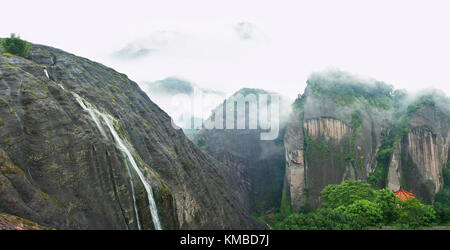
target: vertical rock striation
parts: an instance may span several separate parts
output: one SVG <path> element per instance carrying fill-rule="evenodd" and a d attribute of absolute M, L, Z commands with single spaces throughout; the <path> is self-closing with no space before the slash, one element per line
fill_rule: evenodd
<path fill-rule="evenodd" d="M 447 165 L 450 140 L 450 134 L 448 114 L 436 105 L 422 105 L 418 110 L 414 112 L 408 124 L 408 133 L 403 136 L 400 142 L 396 145 L 389 168 L 389 181 L 388 186 L 394 190 L 401 187 L 412 190 L 427 203 L 432 203 L 434 199 L 435 194 L 443 188 L 443 182 L 442 169 Z"/>
<path fill-rule="evenodd" d="M 288 123 L 285 136 L 286 162 L 286 172 L 284 192 L 290 196 L 284 200 L 289 200 L 291 208 L 296 211 L 305 206 L 314 209 L 320 205 L 320 191 L 329 184 L 337 184 L 346 179 L 358 179 L 366 181 L 377 165 L 377 154 L 381 144 L 382 132 L 388 129 L 391 121 L 392 110 L 375 105 L 373 100 L 364 97 L 369 91 L 375 91 L 377 85 L 371 85 L 366 89 L 360 90 L 361 83 L 351 77 L 341 84 L 342 75 L 331 75 L 318 80 L 314 75 L 309 79 L 305 93 L 296 100 L 294 111 Z M 389 92 L 389 87 L 378 84 L 388 90 L 381 93 Z M 353 86 L 351 81 L 357 81 Z"/>
<path fill-rule="evenodd" d="M 304 122 L 304 126 L 306 130 L 307 135 L 313 139 L 317 139 L 321 137 L 325 137 L 325 138 L 334 140 L 337 142 L 341 142 L 344 137 L 350 133 L 351 133 L 351 129 L 345 124 L 342 121 L 331 118 L 318 118 L 316 119 L 311 119 Z"/>
<path fill-rule="evenodd" d="M 373 80 L 362 80 L 343 72 L 329 72 L 324 74 L 313 74 L 309 80 L 305 93 L 296 100 L 294 111 L 288 123 L 285 136 L 286 162 L 286 172 L 284 190 L 285 197 L 292 209 L 298 211 L 304 206 L 315 208 L 320 205 L 320 193 L 327 185 L 340 183 L 346 179 L 357 179 L 369 182 L 381 188 L 387 187 L 394 191 L 400 188 L 413 191 L 424 202 L 433 203 L 435 194 L 443 188 L 442 172 L 448 161 L 450 136 L 450 100 L 440 93 L 427 92 L 415 97 L 410 97 L 401 91 L 394 92 L 392 86 Z"/>

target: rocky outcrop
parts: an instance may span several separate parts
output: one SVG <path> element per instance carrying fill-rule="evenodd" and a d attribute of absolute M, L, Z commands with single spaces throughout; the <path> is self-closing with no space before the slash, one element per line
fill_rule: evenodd
<path fill-rule="evenodd" d="M 389 167 L 389 182 L 388 186 L 393 190 L 397 190 L 401 187 L 412 190 L 427 203 L 432 203 L 434 199 L 434 195 L 443 188 L 443 184 L 442 169 L 446 166 L 448 159 L 450 136 L 448 114 L 434 105 L 424 105 L 413 114 L 408 125 L 408 133 L 402 137 L 400 142 L 396 146 L 393 153 L 391 163 Z"/>
<path fill-rule="evenodd" d="M 284 199 L 290 198 L 284 201 L 290 204 L 281 204 L 284 206 L 291 206 L 296 211 L 300 209 L 300 207 L 306 203 L 306 198 L 304 194 L 305 190 L 305 177 L 304 138 L 303 129 L 300 122 L 296 119 L 290 119 L 287 124 L 284 140 L 284 144 L 288 146 L 285 151 L 286 153 L 286 164 L 284 190 Z M 301 117 L 297 110 L 293 110 L 292 117 Z"/>
<path fill-rule="evenodd" d="M 170 117 L 154 104 L 138 86 L 124 75 L 102 65 L 53 48 L 39 45 L 31 45 L 29 59 L 7 55 L 0 58 L 0 211 L 27 219 L 48 227 L 60 229 L 152 229 L 156 227 L 149 208 L 151 202 L 141 177 L 150 184 L 163 229 L 244 229 L 263 228 L 263 226 L 251 217 L 238 198 L 238 192 L 229 184 L 233 181 L 228 168 L 202 152 L 185 137 L 182 131 L 173 129 Z M 107 129 L 107 121 L 93 119 L 92 114 L 83 105 L 110 118 L 111 130 Z M 127 148 L 138 168 L 132 169 L 130 157 L 124 153 L 123 147 Z M 118 137 L 125 144 L 119 146 Z M 111 136 L 114 131 L 119 137 Z"/>
<path fill-rule="evenodd" d="M 361 120 L 361 127 L 355 128 L 351 127 L 351 120 L 346 122 L 338 119 L 327 117 L 321 117 L 300 121 L 298 117 L 292 118 L 297 124 L 289 123 L 285 139 L 286 154 L 288 158 L 287 169 L 287 174 L 291 174 L 286 179 L 288 185 L 295 188 L 290 190 L 291 200 L 291 205 L 294 210 L 298 210 L 302 206 L 307 204 L 312 208 L 317 207 L 320 203 L 320 192 L 326 185 L 340 183 L 346 179 L 357 179 L 366 180 L 376 165 L 376 154 L 380 145 L 380 137 L 381 125 L 368 116 L 364 116 Z M 291 138 L 294 133 L 298 137 L 294 143 Z M 304 140 L 297 134 L 304 134 Z"/>
<path fill-rule="evenodd" d="M 288 123 L 284 140 L 286 152 L 286 171 L 284 193 L 292 209 L 298 211 L 304 206 L 315 209 L 320 203 L 320 193 L 327 185 L 340 183 L 346 179 L 357 179 L 370 182 L 380 188 L 388 187 L 395 192 L 399 189 L 412 190 L 422 200 L 427 203 L 433 203 L 435 194 L 443 187 L 442 170 L 448 161 L 449 150 L 450 102 L 448 98 L 438 93 L 427 93 L 414 97 L 409 97 L 401 92 L 393 92 L 392 87 L 374 80 L 362 80 L 343 72 L 330 72 L 322 74 L 312 74 L 304 94 L 299 96 L 294 105 L 295 109 Z"/>
<path fill-rule="evenodd" d="M 337 80 L 332 77 L 317 82 L 310 78 L 304 94 L 299 96 L 294 105 L 295 109 L 288 123 L 284 140 L 286 152 L 286 173 L 284 189 L 285 193 L 289 194 L 290 205 L 293 210 L 297 211 L 305 205 L 310 208 L 317 208 L 320 204 L 320 191 L 329 184 L 337 184 L 346 179 L 354 179 L 367 180 L 369 176 L 375 169 L 377 160 L 377 153 L 381 145 L 381 137 L 382 131 L 386 130 L 391 122 L 392 112 L 386 109 L 377 107 L 364 98 L 355 96 L 351 90 L 352 94 L 346 97 L 344 93 L 338 96 L 328 93 L 323 89 L 327 86 L 349 88 L 354 86 L 341 86 L 332 82 Z M 339 98 L 347 98 L 346 103 Z"/>
<path fill-rule="evenodd" d="M 435 187 L 433 191 L 437 192 L 440 190 L 442 182 L 440 174 L 443 162 L 442 164 L 439 160 L 439 152 L 436 135 L 434 135 L 429 131 L 425 131 L 421 129 L 415 129 L 408 133 L 408 150 L 413 162 L 418 166 L 424 166 L 423 170 L 423 174 L 425 178 L 430 180 L 434 183 Z M 447 155 L 446 151 L 444 155 Z"/>
<path fill-rule="evenodd" d="M 305 126 L 306 146 L 305 154 L 306 162 L 305 181 L 307 193 L 305 192 L 307 202 L 310 207 L 314 208 L 320 204 L 320 191 L 329 184 L 334 183 L 339 183 L 348 178 L 353 179 L 360 178 L 365 174 L 364 170 L 357 172 L 357 164 L 354 159 L 356 153 L 355 149 L 358 145 L 352 145 L 352 130 L 345 124 L 339 120 L 327 118 L 319 118 L 303 122 Z"/>

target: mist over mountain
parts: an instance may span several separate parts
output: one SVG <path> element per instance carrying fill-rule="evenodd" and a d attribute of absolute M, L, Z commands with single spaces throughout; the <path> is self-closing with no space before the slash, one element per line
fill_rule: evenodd
<path fill-rule="evenodd" d="M 140 85 L 150 98 L 155 101 L 158 105 L 172 117 L 175 125 L 183 129 L 183 130 L 190 139 L 196 131 L 201 128 L 203 121 L 207 119 L 215 107 L 225 99 L 225 93 L 200 87 L 194 83 L 175 77 L 170 77 L 154 82 L 141 82 Z"/>
<path fill-rule="evenodd" d="M 303 93 L 299 93 L 295 101 L 268 90 L 244 87 L 227 98 L 223 92 L 200 87 L 196 84 L 178 77 L 169 77 L 158 81 L 135 83 L 125 75 L 103 65 L 51 47 L 29 43 L 14 36 L 0 41 L 0 229 L 269 229 L 362 229 L 376 226 L 382 223 L 404 229 L 445 225 L 449 220 L 450 170 L 450 99 L 440 90 L 428 89 L 415 93 L 396 89 L 386 82 L 338 70 L 329 70 L 311 73 Z M 252 27 L 242 23 L 237 28 L 245 41 L 252 32 Z"/>
<path fill-rule="evenodd" d="M 286 131 L 285 140 L 287 159 L 286 172 L 285 199 L 295 211 L 304 206 L 315 208 L 321 204 L 320 193 L 328 184 L 337 184 L 347 179 L 357 179 L 369 182 L 381 188 L 388 187 L 394 191 L 400 188 L 416 192 L 418 197 L 431 204 L 436 193 L 443 189 L 444 172 L 448 162 L 449 136 L 449 98 L 437 91 L 424 91 L 418 95 L 413 95 L 403 91 L 394 91 L 393 86 L 373 79 L 364 79 L 342 71 L 328 71 L 314 74 L 307 80 L 308 85 L 304 93 L 294 102 L 294 111 Z"/>
<path fill-rule="evenodd" d="M 224 129 L 216 128 L 203 128 L 195 134 L 193 141 L 203 150 L 218 160 L 231 167 L 234 178 L 244 192 L 241 194 L 241 198 L 244 202 L 245 206 L 250 212 L 258 214 L 268 211 L 273 211 L 278 209 L 280 205 L 284 174 L 285 157 L 283 141 L 283 137 L 286 124 L 291 108 L 291 100 L 281 96 L 279 94 L 260 89 L 242 88 L 224 101 L 224 103 L 215 108 L 212 115 L 207 122 L 212 122 L 212 120 L 216 120 L 218 115 L 223 114 Z M 261 140 L 261 133 L 267 132 L 267 129 L 263 129 L 259 126 L 252 128 L 250 124 L 252 123 L 251 117 L 261 117 L 265 111 L 260 102 L 256 106 L 256 114 L 251 107 L 254 104 L 265 95 L 271 95 L 272 98 L 279 98 L 280 100 L 275 104 L 274 100 L 271 101 L 267 108 L 270 112 L 274 104 L 280 115 L 276 117 L 278 129 L 275 137 L 271 140 Z M 237 123 L 241 121 L 246 121 L 245 128 L 237 129 L 227 129 L 229 117 L 230 113 L 226 112 L 228 108 L 227 104 L 240 101 L 235 97 L 240 97 L 248 101 L 244 103 L 237 103 L 245 106 L 242 113 L 239 113 L 239 108 L 235 109 L 231 114 L 235 119 Z M 256 102 L 251 104 L 251 99 Z"/>

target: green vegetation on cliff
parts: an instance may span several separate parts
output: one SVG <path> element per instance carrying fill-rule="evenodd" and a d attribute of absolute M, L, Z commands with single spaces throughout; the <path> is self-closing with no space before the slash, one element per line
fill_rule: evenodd
<path fill-rule="evenodd" d="M 365 100 L 371 105 L 384 109 L 391 109 L 393 105 L 393 86 L 379 81 L 362 79 L 341 71 L 333 71 L 326 74 L 312 74 L 308 80 L 307 83 L 315 96 L 330 96 L 338 105 L 352 105 L 357 99 L 361 100 Z"/>
<path fill-rule="evenodd" d="M 17 37 L 14 33 L 12 34 L 11 34 L 10 38 L 1 39 L 0 42 L 1 47 L 3 47 L 4 52 L 7 53 L 14 55 L 19 56 L 26 58 L 28 56 L 28 52 L 30 47 L 30 45 L 27 41 L 23 40 L 18 36 Z"/>
<path fill-rule="evenodd" d="M 395 145 L 401 143 L 402 138 L 408 134 L 411 120 L 418 111 L 426 107 L 436 107 L 438 102 L 445 106 L 449 104 L 449 100 L 441 93 L 433 91 L 429 91 L 419 96 L 409 98 L 405 90 L 397 90 L 393 92 L 394 106 L 394 115 L 393 113 L 394 120 L 393 127 L 385 134 L 381 138 L 381 146 L 378 152 L 377 159 L 377 165 L 374 172 L 369 175 L 368 182 L 380 188 L 386 187 L 387 183 L 387 177 L 390 163 Z M 407 161 L 410 168 L 414 167 L 414 163 L 410 161 Z M 443 115 L 448 117 L 444 112 L 439 112 Z"/>
<path fill-rule="evenodd" d="M 409 130 L 409 124 L 413 116 L 420 110 L 426 107 L 431 107 L 436 108 L 437 113 L 445 117 L 450 122 L 450 99 L 443 93 L 439 91 L 435 90 L 428 90 L 418 96 L 412 97 L 408 97 L 405 91 L 400 91 L 398 90 L 394 92 L 394 105 L 395 109 L 394 116 L 396 122 L 393 130 L 396 140 L 400 140 L 402 136 L 408 134 Z"/>
<path fill-rule="evenodd" d="M 395 141 L 399 141 L 390 134 L 389 135 L 385 135 L 381 137 L 381 146 L 378 152 L 377 163 L 376 167 L 374 172 L 369 175 L 368 182 L 373 185 L 377 187 L 382 188 L 386 187 L 389 167 L 390 162 L 394 147 Z"/>

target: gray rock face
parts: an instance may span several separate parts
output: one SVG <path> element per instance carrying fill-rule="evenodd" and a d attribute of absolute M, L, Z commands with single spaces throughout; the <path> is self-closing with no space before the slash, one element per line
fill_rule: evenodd
<path fill-rule="evenodd" d="M 302 117 L 299 110 L 293 110 L 292 117 L 287 124 L 286 131 L 284 138 L 286 163 L 284 191 L 284 197 L 291 198 L 286 201 L 289 204 L 281 204 L 284 206 L 291 206 L 294 211 L 298 211 L 302 205 L 306 204 L 306 198 L 305 194 L 306 188 L 306 183 L 304 151 L 304 135 L 301 118 Z"/>
<path fill-rule="evenodd" d="M 285 191 L 290 195 L 291 207 L 296 211 L 306 204 L 311 208 L 316 208 L 320 203 L 320 191 L 329 184 L 337 184 L 346 179 L 357 179 L 366 180 L 376 165 L 376 156 L 381 143 L 380 141 L 381 133 L 389 122 L 383 117 L 388 117 L 389 111 L 371 109 L 364 101 L 356 100 L 352 105 L 338 106 L 329 96 L 316 96 L 308 88 L 303 96 L 304 102 L 294 111 L 286 130 L 285 143 L 287 162 Z"/>
<path fill-rule="evenodd" d="M 419 198 L 428 203 L 433 203 L 435 194 L 443 187 L 442 169 L 448 163 L 450 115 L 448 98 L 435 93 L 429 96 L 415 97 L 414 101 L 396 95 L 386 86 L 378 82 L 362 82 L 343 73 L 338 72 L 320 77 L 314 76 L 313 81 L 309 82 L 304 94 L 297 99 L 294 105 L 294 111 L 287 126 L 284 140 L 286 152 L 286 172 L 284 190 L 285 200 L 293 210 L 298 211 L 304 206 L 315 209 L 321 204 L 320 193 L 328 184 L 337 184 L 347 179 L 357 179 L 365 181 L 374 180 L 380 188 L 387 187 L 395 191 L 401 188 L 414 191 Z"/>
<path fill-rule="evenodd" d="M 389 168 L 389 187 L 398 189 L 401 184 L 404 189 L 410 189 L 417 193 L 418 196 L 423 198 L 425 202 L 432 203 L 435 195 L 443 186 L 442 168 L 447 164 L 450 144 L 450 126 L 447 114 L 435 106 L 424 106 L 415 112 L 408 125 L 408 132 L 396 146 L 392 158 Z"/>
<path fill-rule="evenodd" d="M 265 228 L 248 214 L 238 197 L 237 191 L 231 186 L 231 176 L 228 168 L 202 152 L 185 137 L 182 131 L 173 129 L 169 116 L 156 106 L 138 86 L 124 75 L 102 65 L 53 48 L 37 45 L 31 45 L 29 60 L 13 56 L 0 56 L 0 211 L 34 221 L 40 225 L 58 229 L 138 229 L 138 220 L 144 229 L 154 228 L 148 207 L 147 195 L 135 172 L 131 174 L 134 184 L 136 202 L 133 201 L 131 181 L 125 166 L 127 160 L 109 133 L 104 136 L 89 115 L 75 99 L 74 92 L 103 112 L 113 117 L 117 122 L 113 127 L 129 145 L 135 159 L 152 188 L 163 229 L 250 229 Z"/>
<path fill-rule="evenodd" d="M 395 143 L 389 167 L 388 176 L 388 181 L 387 185 L 389 189 L 396 191 L 400 189 L 401 187 L 401 180 L 402 176 L 401 167 L 401 144 L 399 143 Z"/>
<path fill-rule="evenodd" d="M 235 184 L 241 191 L 240 199 L 244 201 L 245 206 L 248 211 L 259 213 L 279 209 L 283 184 L 285 163 L 285 150 L 282 142 L 286 120 L 285 116 L 290 108 L 290 103 L 280 96 L 280 131 L 278 137 L 274 140 L 261 140 L 261 134 L 264 130 L 259 127 L 256 129 L 250 129 L 249 121 L 244 129 L 209 129 L 205 128 L 201 130 L 195 135 L 194 140 L 201 148 L 215 158 L 231 168 L 235 180 Z M 234 96 L 241 94 L 245 97 L 253 94 L 257 99 L 259 94 L 269 94 L 269 92 L 258 89 L 242 89 L 233 95 Z M 249 104 L 245 109 L 245 116 L 239 117 L 242 119 L 249 119 Z M 224 124 L 226 124 L 226 111 L 224 107 L 220 106 L 223 110 Z M 234 115 L 238 118 L 237 110 Z M 231 102 L 228 98 L 227 102 Z"/>

